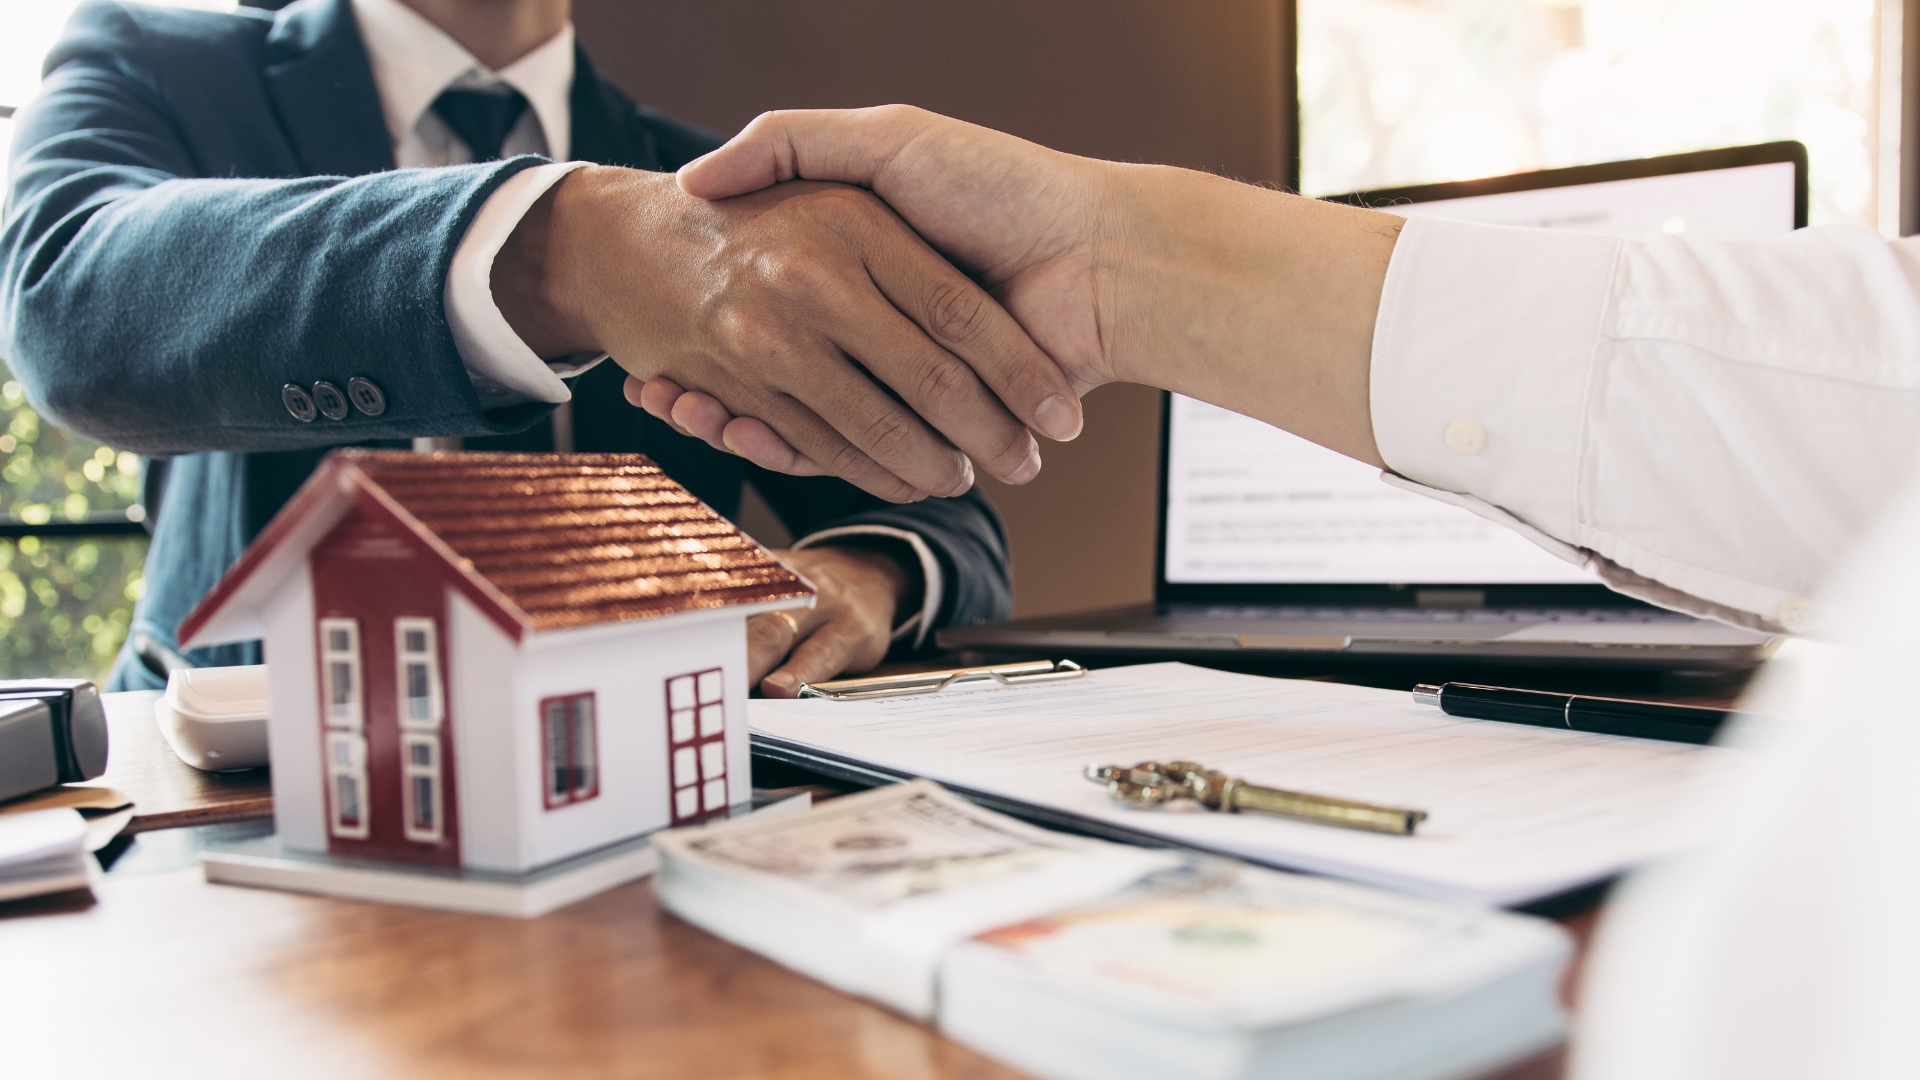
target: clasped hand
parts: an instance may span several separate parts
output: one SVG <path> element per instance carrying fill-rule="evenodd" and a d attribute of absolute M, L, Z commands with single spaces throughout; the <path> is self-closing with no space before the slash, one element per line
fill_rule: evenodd
<path fill-rule="evenodd" d="M 964 493 L 973 483 L 973 465 L 1008 483 L 1024 483 L 1042 466 L 1030 427 L 1056 438 L 1072 438 L 1081 425 L 1077 393 L 1052 360 L 980 286 L 952 266 L 872 193 L 839 184 L 797 183 L 715 203 L 689 196 L 667 175 L 589 166 L 566 176 L 523 220 L 494 266 L 494 294 L 510 324 L 540 356 L 604 350 L 636 379 L 629 396 L 683 432 L 782 472 L 834 474 L 897 503 Z"/>

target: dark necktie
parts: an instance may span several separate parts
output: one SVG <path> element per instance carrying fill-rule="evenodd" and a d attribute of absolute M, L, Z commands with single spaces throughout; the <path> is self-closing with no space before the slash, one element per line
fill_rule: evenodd
<path fill-rule="evenodd" d="M 505 85 L 486 90 L 448 89 L 433 102 L 433 110 L 469 147 L 474 163 L 500 159 L 504 140 L 527 107 L 527 101 L 519 92 Z"/>

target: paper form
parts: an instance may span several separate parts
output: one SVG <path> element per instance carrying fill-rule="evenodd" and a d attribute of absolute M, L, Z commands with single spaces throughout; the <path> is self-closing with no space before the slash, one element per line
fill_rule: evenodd
<path fill-rule="evenodd" d="M 1697 838 L 1703 797 L 1721 785 L 1739 755 L 1724 749 L 1452 718 L 1397 691 L 1235 674 L 1170 663 L 1100 670 L 1079 681 L 861 702 L 754 700 L 749 711 L 753 729 L 898 771 L 1106 821 L 1276 865 L 1319 872 L 1443 899 L 1486 904 L 1517 905 L 1602 879 Z M 1080 775 L 1084 766 L 1174 759 L 1195 761 L 1251 782 L 1429 812 L 1413 838 L 1371 834 L 1263 815 L 1124 808 Z"/>

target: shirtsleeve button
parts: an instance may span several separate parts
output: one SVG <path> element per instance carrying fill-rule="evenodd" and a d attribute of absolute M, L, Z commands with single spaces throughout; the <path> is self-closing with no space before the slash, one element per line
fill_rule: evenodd
<path fill-rule="evenodd" d="M 1444 433 L 1444 441 L 1448 448 L 1455 453 L 1464 456 L 1478 455 L 1484 448 L 1487 441 L 1487 434 L 1482 424 L 1475 420 L 1467 418 L 1457 418 L 1448 425 Z"/>
<path fill-rule="evenodd" d="M 312 390 L 312 397 L 321 415 L 334 420 L 341 420 L 347 416 L 349 409 L 347 400 L 338 387 L 325 380 L 314 383 Z"/>
<path fill-rule="evenodd" d="M 363 377 L 353 377 L 348 382 L 347 393 L 354 407 L 369 417 L 377 417 L 387 409 L 387 401 L 381 389 L 371 381 Z"/>
<path fill-rule="evenodd" d="M 304 388 L 293 384 L 287 384 L 282 387 L 281 395 L 283 403 L 287 410 L 293 417 L 302 422 L 312 422 L 318 414 L 314 401 Z"/>
<path fill-rule="evenodd" d="M 1816 610 L 1814 602 L 1809 598 L 1802 596 L 1793 596 L 1781 603 L 1776 614 L 1776 620 L 1781 627 L 1790 633 L 1800 633 L 1810 629 L 1814 621 Z"/>

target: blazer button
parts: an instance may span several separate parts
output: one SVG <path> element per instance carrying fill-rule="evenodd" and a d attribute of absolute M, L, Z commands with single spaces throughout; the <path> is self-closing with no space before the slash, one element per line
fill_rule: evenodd
<path fill-rule="evenodd" d="M 320 381 L 313 384 L 312 397 L 321 415 L 333 420 L 345 419 L 349 411 L 347 399 L 337 387 L 329 382 Z"/>
<path fill-rule="evenodd" d="M 347 393 L 354 407 L 369 417 L 376 417 L 384 413 L 387 407 L 387 401 L 381 389 L 371 381 L 363 377 L 353 377 L 348 382 Z"/>
<path fill-rule="evenodd" d="M 282 387 L 281 395 L 283 403 L 287 410 L 293 417 L 302 422 L 312 422 L 317 414 L 315 403 L 307 391 L 298 385 L 287 384 Z"/>

